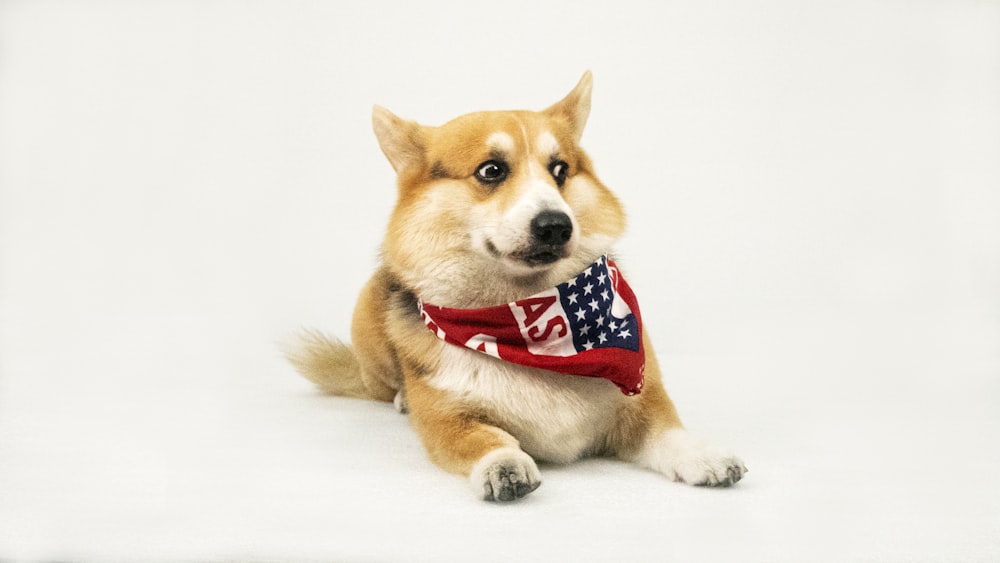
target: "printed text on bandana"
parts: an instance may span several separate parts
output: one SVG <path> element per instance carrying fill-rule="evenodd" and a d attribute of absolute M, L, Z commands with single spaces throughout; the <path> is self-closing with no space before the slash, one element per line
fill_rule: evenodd
<path fill-rule="evenodd" d="M 554 288 L 528 298 L 508 304 L 517 322 L 529 352 L 536 355 L 569 356 L 577 353 L 569 327 L 569 320 L 559 301 L 559 291 Z"/>

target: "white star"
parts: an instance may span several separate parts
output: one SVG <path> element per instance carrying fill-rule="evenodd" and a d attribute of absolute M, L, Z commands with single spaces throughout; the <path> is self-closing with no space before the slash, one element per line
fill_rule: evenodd
<path fill-rule="evenodd" d="M 597 327 L 598 326 L 604 326 L 605 318 L 602 314 L 601 317 L 600 315 L 596 320 Z"/>
<path fill-rule="evenodd" d="M 586 277 L 590 277 L 592 274 L 592 268 L 594 267 L 590 266 L 592 267 L 588 267 L 583 273 Z"/>
<path fill-rule="evenodd" d="M 600 285 L 603 285 L 605 281 L 606 277 L 606 274 L 602 272 L 597 278 L 599 282 Z"/>
<path fill-rule="evenodd" d="M 620 325 L 618 325 L 622 328 L 624 328 L 627 323 L 627 318 L 626 320 L 622 320 Z"/>
<path fill-rule="evenodd" d="M 599 307 L 599 304 L 595 299 L 588 303 L 593 311 L 597 311 Z"/>
<path fill-rule="evenodd" d="M 587 350 L 591 350 L 595 344 L 590 341 L 589 340 L 583 344 L 583 347 Z"/>
<path fill-rule="evenodd" d="M 608 325 L 609 327 L 612 331 L 617 330 L 618 327 L 617 322 L 616 324 L 614 320 L 611 320 Z"/>
<path fill-rule="evenodd" d="M 586 313 L 582 308 L 581 308 L 574 312 L 576 316 L 578 321 L 580 321 L 584 320 Z"/>
<path fill-rule="evenodd" d="M 607 341 L 606 333 L 603 332 L 598 335 L 599 341 L 599 343 L 603 343 Z"/>
<path fill-rule="evenodd" d="M 588 324 L 589 325 L 585 325 L 579 329 L 579 335 L 582 336 L 587 334 L 591 328 L 592 327 Z"/>
<path fill-rule="evenodd" d="M 571 280 L 567 282 L 566 281 L 567 287 L 575 287 L 577 283 L 578 278 L 575 278 Z"/>
<path fill-rule="evenodd" d="M 618 336 L 622 338 L 627 338 L 631 336 L 630 331 L 626 329 L 624 329 L 619 332 Z"/>
<path fill-rule="evenodd" d="M 584 291 L 584 295 L 590 295 L 592 291 L 593 287 L 593 285 L 589 283 L 587 285 L 583 287 Z"/>
<path fill-rule="evenodd" d="M 607 291 L 605 288 L 605 290 L 601 292 L 602 299 L 606 301 L 609 297 L 608 289 Z"/>
<path fill-rule="evenodd" d="M 575 292 L 567 296 L 569 303 L 570 304 L 576 304 L 578 296 L 579 295 Z"/>

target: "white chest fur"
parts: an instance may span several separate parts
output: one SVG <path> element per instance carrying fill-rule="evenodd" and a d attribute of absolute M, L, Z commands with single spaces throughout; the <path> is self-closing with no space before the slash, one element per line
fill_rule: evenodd
<path fill-rule="evenodd" d="M 617 411 L 626 398 L 610 380 L 556 374 L 547 371 L 515 365 L 480 353 L 454 346 L 443 346 L 440 371 L 428 380 L 432 386 L 445 391 L 487 415 L 491 420 L 518 439 L 523 450 L 537 459 L 558 462 L 569 462 L 600 447 L 612 425 Z"/>

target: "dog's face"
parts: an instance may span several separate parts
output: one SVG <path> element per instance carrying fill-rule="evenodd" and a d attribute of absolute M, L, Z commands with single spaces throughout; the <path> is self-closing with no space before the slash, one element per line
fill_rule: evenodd
<path fill-rule="evenodd" d="M 477 306 L 515 299 L 536 286 L 553 285 L 575 275 L 577 271 L 606 251 L 624 230 L 624 213 L 618 201 L 597 179 L 579 141 L 589 112 L 591 81 L 589 72 L 566 98 L 542 112 L 518 111 L 483 112 L 464 115 L 440 127 L 428 127 L 400 119 L 383 108 L 375 108 L 373 122 L 381 147 L 399 176 L 399 198 L 390 223 L 384 247 L 386 264 L 423 298 L 438 305 Z"/>

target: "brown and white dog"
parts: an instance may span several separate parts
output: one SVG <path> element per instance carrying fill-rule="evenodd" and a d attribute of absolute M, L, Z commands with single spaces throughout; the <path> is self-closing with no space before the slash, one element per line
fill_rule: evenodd
<path fill-rule="evenodd" d="M 353 347 L 310 331 L 287 356 L 299 371 L 323 390 L 336 395 L 395 402 L 408 415 L 433 461 L 446 470 L 468 477 L 476 494 L 488 500 L 507 501 L 525 496 L 542 483 L 535 460 L 566 463 L 588 455 L 613 456 L 658 471 L 673 480 L 696 485 L 727 486 L 738 482 L 747 470 L 739 458 L 711 446 L 686 432 L 666 391 L 647 333 L 642 334 L 640 348 L 645 364 L 642 392 L 630 397 L 605 378 L 575 376 L 513 363 L 441 339 L 422 315 L 423 303 L 460 310 L 493 307 L 540 293 L 571 279 L 608 252 L 625 229 L 625 215 L 617 198 L 597 179 L 590 160 L 579 144 L 590 109 L 592 80 L 589 71 L 565 98 L 543 111 L 497 111 L 465 114 L 437 128 L 403 120 L 382 107 L 373 108 L 373 127 L 382 149 L 398 176 L 398 197 L 382 246 L 381 265 L 362 291 L 353 316 Z"/>

